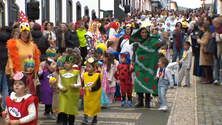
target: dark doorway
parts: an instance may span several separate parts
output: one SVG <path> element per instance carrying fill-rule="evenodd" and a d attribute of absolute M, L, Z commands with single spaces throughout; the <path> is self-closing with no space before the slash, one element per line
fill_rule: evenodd
<path fill-rule="evenodd" d="M 80 19 L 81 17 L 81 5 L 79 1 L 76 3 L 76 21 Z"/>
<path fill-rule="evenodd" d="M 72 0 L 67 0 L 67 23 L 73 22 L 72 21 Z"/>
<path fill-rule="evenodd" d="M 89 10 L 88 6 L 85 6 L 84 9 L 85 16 L 89 17 Z"/>
<path fill-rule="evenodd" d="M 94 9 L 93 9 L 91 13 L 92 15 L 92 20 L 94 20 L 98 17 L 96 17 L 96 13 Z"/>

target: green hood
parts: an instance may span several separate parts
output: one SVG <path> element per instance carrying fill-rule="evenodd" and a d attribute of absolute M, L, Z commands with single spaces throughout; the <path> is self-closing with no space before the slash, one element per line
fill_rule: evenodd
<path fill-rule="evenodd" d="M 130 40 L 130 44 L 134 42 L 134 41 L 141 42 L 145 40 L 141 37 L 140 33 L 142 31 L 140 30 L 146 29 L 146 30 L 148 34 L 148 39 L 150 36 L 150 32 L 144 27 L 142 28 L 140 28 L 135 34 L 131 35 Z"/>

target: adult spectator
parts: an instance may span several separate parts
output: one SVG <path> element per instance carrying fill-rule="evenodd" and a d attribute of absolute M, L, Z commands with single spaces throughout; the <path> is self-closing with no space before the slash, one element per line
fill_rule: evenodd
<path fill-rule="evenodd" d="M 81 17 L 77 19 L 79 20 L 75 23 L 75 28 L 77 31 L 79 23 L 82 22 L 82 18 Z"/>
<path fill-rule="evenodd" d="M 179 54 L 179 60 L 182 58 L 183 52 L 184 34 L 185 35 L 184 31 L 182 31 L 182 24 L 179 22 L 177 22 L 175 26 L 175 30 L 173 32 L 173 61 L 174 63 L 177 59 L 177 58 Z"/>
<path fill-rule="evenodd" d="M 77 34 L 80 42 L 80 45 L 81 55 L 83 59 L 83 62 L 85 62 L 85 58 L 87 54 L 86 39 L 85 37 L 86 31 L 84 30 L 85 24 L 84 22 L 80 22 L 77 30 Z"/>
<path fill-rule="evenodd" d="M 19 37 L 19 35 L 20 33 L 18 28 L 17 28 L 13 30 L 12 36 L 14 39 L 18 39 Z"/>
<path fill-rule="evenodd" d="M 6 77 L 5 69 L 8 59 L 8 52 L 6 47 L 7 39 L 8 41 L 11 37 L 11 33 L 10 32 L 6 32 L 7 29 L 9 28 L 13 29 L 11 27 L 7 27 L 5 28 L 6 30 L 4 31 L 3 32 L 4 28 L 1 29 L 0 34 L 0 54 L 1 52 L 0 61 L 0 92 L 2 92 L 3 96 L 2 103 L 3 111 L 4 111 L 6 107 L 6 103 L 5 100 L 9 93 L 8 89 L 8 85 Z M 1 93 L 0 95 L 1 97 Z"/>
<path fill-rule="evenodd" d="M 215 79 L 214 83 L 217 84 L 219 83 L 219 80 L 221 80 L 220 77 L 221 71 L 220 73 L 221 61 L 221 53 L 222 47 L 221 42 L 222 42 L 221 40 L 222 36 L 221 38 L 222 30 L 222 19 L 218 17 L 213 20 L 213 24 L 215 28 L 215 32 L 212 35 L 213 38 L 216 38 L 217 48 L 217 53 L 214 55 L 216 55 L 215 64 Z M 222 85 L 222 83 L 219 84 Z"/>
<path fill-rule="evenodd" d="M 67 32 L 65 37 L 66 45 L 68 48 L 73 48 L 74 49 L 76 47 L 80 47 L 80 44 L 79 39 L 77 33 L 75 29 L 75 23 L 71 22 L 69 24 L 69 30 Z"/>
<path fill-rule="evenodd" d="M 204 23 L 208 23 L 210 26 L 210 32 L 211 34 L 215 32 L 215 28 L 212 23 L 212 20 L 210 16 L 208 16 L 204 18 Z"/>
<path fill-rule="evenodd" d="M 36 22 L 33 26 L 33 31 L 31 32 L 34 43 L 36 44 L 41 53 L 40 61 L 43 62 L 41 61 L 45 61 L 46 55 L 46 51 L 50 46 L 50 45 L 49 41 L 46 36 L 45 37 L 41 31 L 41 26 L 37 23 Z"/>
<path fill-rule="evenodd" d="M 66 45 L 65 36 L 67 29 L 66 25 L 64 24 L 60 24 L 60 27 L 58 28 L 56 36 L 57 36 L 57 40 L 59 53 L 61 53 L 65 52 L 65 50 L 67 46 Z"/>
<path fill-rule="evenodd" d="M 206 47 L 210 39 L 211 34 L 210 33 L 210 27 L 208 23 L 204 23 L 203 25 L 203 29 L 201 29 L 205 32 L 204 33 L 201 39 L 199 37 L 197 41 L 201 46 L 200 57 L 200 66 L 203 66 L 204 68 L 205 73 L 206 77 L 206 81 L 205 84 L 211 84 L 213 81 L 213 77 L 211 76 L 213 76 L 212 72 L 213 60 L 213 54 L 208 53 L 206 49 Z"/>
<path fill-rule="evenodd" d="M 88 31 L 89 25 L 89 20 L 88 16 L 85 15 L 83 18 L 83 22 L 85 22 L 85 29 L 87 29 Z"/>
<path fill-rule="evenodd" d="M 45 28 L 45 24 L 49 21 L 45 20 L 43 20 L 42 22 L 41 31 L 43 32 Z"/>
<path fill-rule="evenodd" d="M 49 41 L 51 45 L 55 45 L 56 37 L 55 33 L 52 31 L 52 26 L 50 22 L 48 22 L 45 24 L 45 28 L 43 32 L 43 35 L 46 36 L 46 37 Z"/>

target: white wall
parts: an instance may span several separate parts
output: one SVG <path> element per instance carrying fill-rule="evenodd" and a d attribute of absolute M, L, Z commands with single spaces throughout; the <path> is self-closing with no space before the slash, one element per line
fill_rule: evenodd
<path fill-rule="evenodd" d="M 72 10 L 73 18 L 73 22 L 76 22 L 76 2 L 79 1 L 80 1 L 81 5 L 81 16 L 83 17 L 85 15 L 84 11 L 84 7 L 87 6 L 88 6 L 89 10 L 89 15 L 91 19 L 92 13 L 90 12 L 94 9 L 96 13 L 97 18 L 98 17 L 100 12 L 99 13 L 98 6 L 98 0 L 72 0 L 72 6 L 73 12 Z M 55 0 L 49 0 L 49 8 L 50 12 L 49 17 L 50 15 L 49 20 L 51 22 L 56 23 L 55 20 Z M 62 22 L 66 22 L 67 20 L 67 15 L 66 8 L 67 2 L 66 0 L 62 0 Z M 26 5 L 25 0 L 15 0 L 16 4 L 18 5 L 20 9 L 19 12 L 22 10 L 24 13 L 26 12 L 25 3 Z M 9 19 L 8 12 L 8 4 L 9 0 L 3 0 L 5 4 L 5 25 L 8 25 L 8 20 Z M 37 23 L 42 24 L 42 4 L 42 0 L 38 0 L 40 7 L 39 5 L 40 10 L 39 15 L 39 20 L 35 20 Z M 114 8 L 114 0 L 100 0 L 103 1 L 109 1 L 108 7 L 110 3 L 111 6 L 113 6 L 112 8 Z M 113 1 L 113 2 L 109 2 L 111 1 Z"/>
<path fill-rule="evenodd" d="M 114 0 L 100 0 L 100 9 L 103 10 L 110 10 L 114 11 Z"/>
<path fill-rule="evenodd" d="M 81 5 L 81 16 L 83 17 L 85 15 L 84 11 L 84 7 L 87 6 L 88 6 L 89 10 L 89 15 L 90 19 L 92 19 L 92 15 L 91 11 L 94 9 L 96 13 L 97 18 L 99 16 L 98 5 L 98 0 L 73 0 L 73 22 L 76 22 L 77 21 L 76 16 L 76 2 L 79 1 L 80 1 Z M 106 0 L 109 1 L 111 0 Z"/>

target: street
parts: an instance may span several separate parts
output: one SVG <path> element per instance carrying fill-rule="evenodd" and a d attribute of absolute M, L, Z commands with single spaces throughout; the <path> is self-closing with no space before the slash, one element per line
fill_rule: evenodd
<path fill-rule="evenodd" d="M 102 108 L 102 112 L 99 113 L 98 118 L 98 124 L 101 125 L 166 125 L 170 114 L 170 110 L 173 103 L 174 97 L 174 96 L 176 89 L 170 89 L 167 94 L 168 100 L 168 104 L 169 110 L 166 112 L 156 110 L 159 108 L 159 104 L 157 102 L 155 108 L 148 109 L 146 108 L 137 108 L 123 107 L 122 108 L 120 100 L 114 103 L 110 106 Z M 43 117 L 44 109 L 44 105 L 39 105 L 39 110 L 38 125 L 55 125 L 56 120 L 48 120 L 44 115 Z M 82 120 L 83 120 L 83 109 L 79 108 L 79 114 L 80 115 L 76 116 L 75 125 L 80 125 Z M 92 117 L 89 117 L 89 123 L 92 119 Z M 135 104 L 136 103 L 135 98 L 134 99 L 133 103 Z"/>

